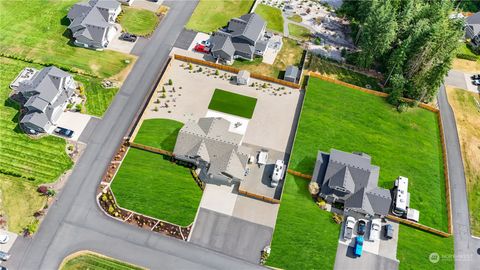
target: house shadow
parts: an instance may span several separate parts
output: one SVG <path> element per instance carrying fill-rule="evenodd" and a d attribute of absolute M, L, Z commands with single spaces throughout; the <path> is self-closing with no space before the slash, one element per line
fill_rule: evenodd
<path fill-rule="evenodd" d="M 66 43 L 68 46 L 75 47 L 79 47 L 74 44 L 73 39 L 72 33 L 70 29 L 68 29 L 68 27 L 70 24 L 70 20 L 65 16 L 60 20 L 60 24 L 63 26 L 67 26 L 62 34 L 62 36 L 66 39 Z"/>

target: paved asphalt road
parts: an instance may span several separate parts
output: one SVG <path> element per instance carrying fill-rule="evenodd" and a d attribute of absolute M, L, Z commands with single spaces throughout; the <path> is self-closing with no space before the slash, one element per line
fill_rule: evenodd
<path fill-rule="evenodd" d="M 4 264 L 11 269 L 31 270 L 35 269 L 50 270 L 57 269 L 64 257 L 79 250 L 91 250 L 152 269 L 253 269 L 260 267 L 192 244 L 157 234 L 118 222 L 104 215 L 97 206 L 95 200 L 96 188 L 111 158 L 143 102 L 147 93 L 157 79 L 159 73 L 165 65 L 170 49 L 196 6 L 197 1 L 168 1 L 164 3 L 171 8 L 165 19 L 159 26 L 110 107 L 104 118 L 96 127 L 88 143 L 87 149 L 76 165 L 67 185 L 59 195 L 58 200 L 51 208 L 40 229 L 32 240 L 19 239 L 11 250 L 12 258 Z"/>
<path fill-rule="evenodd" d="M 445 88 L 442 84 L 440 88 L 438 96 L 438 104 L 441 112 L 443 127 L 445 136 L 448 160 L 449 175 L 451 191 L 452 213 L 454 239 L 455 259 L 455 269 L 479 269 L 480 263 L 480 254 L 477 253 L 477 249 L 480 249 L 480 239 L 471 236 L 469 218 L 469 212 L 467 198 L 465 176 L 457 130 L 454 115 L 447 98 Z M 448 254 L 439 254 L 442 255 L 450 255 Z"/>

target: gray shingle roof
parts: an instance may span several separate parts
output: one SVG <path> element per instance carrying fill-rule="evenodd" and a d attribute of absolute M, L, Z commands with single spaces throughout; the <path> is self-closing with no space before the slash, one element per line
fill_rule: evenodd
<path fill-rule="evenodd" d="M 243 39 L 249 40 L 252 45 L 261 37 L 262 31 L 266 26 L 266 22 L 258 15 L 254 13 L 250 13 L 241 16 L 240 18 L 235 18 L 231 20 L 228 25 L 227 29 L 232 35 L 232 37 L 239 37 Z"/>
<path fill-rule="evenodd" d="M 242 135 L 234 133 L 228 131 L 230 122 L 222 118 L 215 118 L 211 117 L 207 118 L 201 118 L 198 122 L 190 121 L 183 126 L 178 135 L 173 154 L 177 157 L 188 157 L 192 159 L 201 160 L 209 163 L 209 167 L 203 169 L 208 170 L 207 174 L 215 176 L 220 174 L 239 179 L 243 179 L 246 165 L 249 155 L 245 152 L 246 148 L 239 147 L 242 139 Z"/>
<path fill-rule="evenodd" d="M 379 167 L 371 164 L 371 157 L 367 155 L 359 153 L 349 153 L 332 149 L 330 155 L 319 151 L 313 175 L 313 180 L 318 182 L 321 187 L 320 196 L 332 198 L 345 202 L 345 208 L 356 209 L 365 213 L 371 214 L 386 215 L 390 209 L 391 199 L 390 191 L 378 187 Z"/>
<path fill-rule="evenodd" d="M 298 77 L 298 73 L 299 71 L 298 67 L 290 65 L 286 68 L 285 75 L 283 76 L 295 79 Z"/>
<path fill-rule="evenodd" d="M 20 123 L 23 124 L 31 125 L 42 128 L 43 130 L 44 128 L 45 131 L 49 124 L 49 121 L 46 115 L 42 113 L 41 113 L 36 112 L 25 115 L 21 120 Z"/>
<path fill-rule="evenodd" d="M 233 58 L 233 57 L 235 53 L 235 48 L 233 44 L 229 34 L 223 32 L 217 31 L 213 36 L 211 40 L 211 42 L 212 46 L 211 51 L 214 55 L 217 53 L 222 53 L 229 57 L 229 58 Z"/>

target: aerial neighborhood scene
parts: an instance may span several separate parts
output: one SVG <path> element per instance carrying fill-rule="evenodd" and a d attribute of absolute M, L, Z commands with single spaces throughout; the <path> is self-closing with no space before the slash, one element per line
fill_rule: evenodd
<path fill-rule="evenodd" d="M 480 269 L 480 60 L 480 1 L 375 0 L 363 1 L 329 0 L 34 0 L 0 1 L 0 270 L 67 269 L 148 269 L 380 269 Z"/>

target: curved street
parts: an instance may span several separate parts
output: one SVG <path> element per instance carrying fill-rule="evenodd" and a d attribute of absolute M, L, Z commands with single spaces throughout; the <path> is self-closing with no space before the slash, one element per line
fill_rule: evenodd
<path fill-rule="evenodd" d="M 449 175 L 451 192 L 452 215 L 455 257 L 455 269 L 477 269 L 480 264 L 480 255 L 476 249 L 480 249 L 480 239 L 471 236 L 470 228 L 469 215 L 464 169 L 455 119 L 454 114 L 448 102 L 445 87 L 443 84 L 440 88 L 438 96 L 438 105 L 441 113 L 447 151 Z M 453 258 L 444 258 L 448 260 Z"/>
<path fill-rule="evenodd" d="M 10 269 L 57 269 L 64 257 L 76 251 L 89 250 L 152 269 L 254 269 L 260 267 L 178 240 L 118 222 L 103 214 L 95 203 L 95 195 L 98 184 L 105 170 L 131 123 L 141 108 L 147 94 L 154 86 L 165 66 L 168 55 L 174 43 L 197 4 L 197 1 L 167 1 L 163 4 L 170 7 L 170 11 L 157 29 L 127 78 L 103 119 L 96 127 L 88 142 L 87 148 L 75 167 L 65 187 L 58 197 L 58 201 L 51 207 L 40 228 L 33 239 L 18 239 L 11 250 L 12 258 L 4 264 Z"/>

